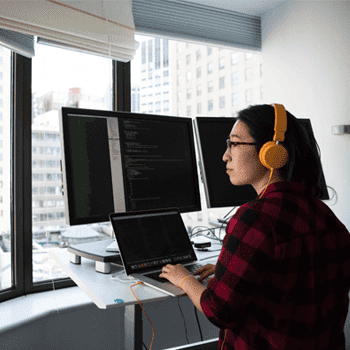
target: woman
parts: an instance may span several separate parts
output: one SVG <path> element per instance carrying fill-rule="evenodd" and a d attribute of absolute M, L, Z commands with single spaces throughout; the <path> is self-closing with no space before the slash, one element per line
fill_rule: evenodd
<path fill-rule="evenodd" d="M 242 205 L 228 223 L 222 249 L 216 265 L 208 264 L 194 273 L 201 276 L 198 281 L 181 265 L 166 265 L 160 275 L 183 289 L 197 308 L 215 325 L 220 328 L 219 349 L 254 350 L 277 349 L 345 349 L 344 325 L 348 310 L 350 281 L 350 236 L 348 230 L 337 218 L 328 206 L 319 200 L 320 190 L 318 184 L 321 173 L 318 153 L 314 152 L 310 142 L 317 144 L 316 139 L 308 140 L 302 126 L 294 116 L 287 112 L 287 128 L 283 145 L 289 153 L 286 165 L 272 171 L 261 164 L 259 152 L 263 144 L 273 139 L 275 118 L 274 107 L 267 105 L 259 105 L 250 107 L 240 112 L 231 132 L 227 149 L 222 160 L 227 163 L 227 173 L 233 185 L 252 184 L 258 195 L 257 199 Z M 199 281 L 214 274 L 206 288 Z"/>

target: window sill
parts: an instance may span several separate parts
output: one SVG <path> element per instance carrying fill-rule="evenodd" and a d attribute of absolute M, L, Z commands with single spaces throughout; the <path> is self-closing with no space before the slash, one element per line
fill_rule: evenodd
<path fill-rule="evenodd" d="M 19 297 L 18 298 L 3 302 L 0 305 L 0 312 L 1 316 L 0 321 L 0 335 L 49 316 L 51 315 L 69 312 L 94 306 L 95 305 L 87 295 L 78 287 L 71 287 L 52 291 L 42 292 Z"/>

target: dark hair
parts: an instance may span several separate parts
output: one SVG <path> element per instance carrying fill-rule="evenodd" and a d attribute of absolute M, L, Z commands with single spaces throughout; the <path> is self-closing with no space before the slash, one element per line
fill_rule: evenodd
<path fill-rule="evenodd" d="M 322 194 L 320 183 L 322 171 L 320 159 L 320 149 L 316 140 L 313 136 L 309 137 L 305 127 L 299 122 L 297 118 L 287 111 L 287 129 L 285 135 L 285 139 L 283 143 L 288 152 L 288 160 L 285 166 L 279 169 L 279 176 L 285 181 L 291 182 L 292 181 L 304 184 L 309 188 L 314 188 L 316 197 L 320 198 Z M 248 126 L 250 135 L 252 136 L 257 144 L 255 147 L 258 153 L 264 143 L 273 140 L 274 133 L 275 115 L 274 107 L 270 105 L 253 105 L 239 112 L 237 118 Z"/>

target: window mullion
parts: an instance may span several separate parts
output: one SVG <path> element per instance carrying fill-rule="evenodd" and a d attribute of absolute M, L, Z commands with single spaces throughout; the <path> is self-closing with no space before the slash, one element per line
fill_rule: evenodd
<path fill-rule="evenodd" d="M 130 66 L 130 62 L 125 63 L 118 61 L 113 61 L 113 76 L 115 80 L 113 85 L 114 87 L 113 96 L 114 94 L 114 110 L 119 111 L 126 111 L 131 112 L 131 83 Z"/>
<path fill-rule="evenodd" d="M 13 116 L 14 120 L 13 127 L 13 162 L 14 166 L 13 171 L 14 184 L 13 189 L 13 198 L 14 204 L 13 211 L 14 253 L 14 281 L 19 294 L 26 294 L 32 285 L 32 258 L 31 254 L 32 246 L 32 224 L 31 219 L 32 215 L 31 200 L 31 98 L 31 59 L 25 57 L 14 53 L 13 56 Z"/>

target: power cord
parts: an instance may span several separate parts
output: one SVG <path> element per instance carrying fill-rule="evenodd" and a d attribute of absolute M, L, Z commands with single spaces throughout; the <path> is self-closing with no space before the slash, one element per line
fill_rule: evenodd
<path fill-rule="evenodd" d="M 151 325 L 152 329 L 152 333 L 153 333 L 152 337 L 152 341 L 150 346 L 150 350 L 152 350 L 152 348 L 154 340 L 154 328 L 152 323 L 150 319 L 144 309 L 141 303 L 137 297 L 136 296 L 132 288 L 133 287 L 139 284 L 143 284 L 143 282 L 140 282 L 140 281 L 135 284 L 131 285 L 130 288 L 132 292 L 138 303 L 142 309 Z"/>
<path fill-rule="evenodd" d="M 203 341 L 203 336 L 199 321 L 198 316 L 198 311 L 196 307 L 194 305 L 195 314 L 199 330 L 200 334 L 201 341 Z"/>
<path fill-rule="evenodd" d="M 190 343 L 188 337 L 186 325 L 185 319 L 180 305 L 180 298 L 178 298 L 178 304 L 182 317 L 184 321 L 184 323 L 186 338 L 189 345 Z"/>

